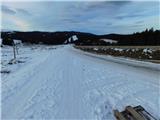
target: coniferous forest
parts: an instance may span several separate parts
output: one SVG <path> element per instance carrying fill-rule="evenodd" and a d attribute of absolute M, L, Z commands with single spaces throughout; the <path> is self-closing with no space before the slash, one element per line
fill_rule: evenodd
<path fill-rule="evenodd" d="M 109 39 L 118 41 L 115 45 L 156 45 L 160 45 L 160 30 L 154 30 L 152 27 L 151 29 L 147 29 L 141 32 L 136 32 L 132 34 L 115 34 L 97 35 L 89 33 L 79 32 L 71 31 L 53 32 L 42 32 L 38 31 L 28 32 L 21 32 L 17 31 L 7 32 L 1 32 L 2 44 L 7 45 L 12 45 L 13 39 L 21 40 L 23 43 L 40 44 L 56 45 L 63 44 L 74 43 L 77 45 L 113 45 L 111 44 L 103 41 L 100 39 Z M 75 35 L 79 38 L 78 39 L 77 41 L 71 41 L 67 43 L 64 42 L 73 35 Z"/>

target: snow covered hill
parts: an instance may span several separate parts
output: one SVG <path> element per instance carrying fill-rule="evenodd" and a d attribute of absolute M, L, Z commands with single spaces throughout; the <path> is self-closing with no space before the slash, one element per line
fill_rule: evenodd
<path fill-rule="evenodd" d="M 141 105 L 148 111 L 156 117 L 160 119 L 159 108 L 159 82 L 160 77 L 159 75 L 160 71 L 147 68 L 142 66 L 136 67 L 127 63 L 127 64 L 111 61 L 113 60 L 102 59 L 97 55 L 92 55 L 87 54 L 82 51 L 75 49 L 71 46 L 39 46 L 37 45 L 33 46 L 23 46 L 19 48 L 19 53 L 18 57 L 19 63 L 10 65 L 8 64 L 8 60 L 12 58 L 12 48 L 4 46 L 2 49 L 2 71 L 6 70 L 10 73 L 2 73 L 2 119 L 97 119 L 114 120 L 113 109 L 123 110 L 125 106 L 130 105 L 136 106 L 137 105 Z"/>

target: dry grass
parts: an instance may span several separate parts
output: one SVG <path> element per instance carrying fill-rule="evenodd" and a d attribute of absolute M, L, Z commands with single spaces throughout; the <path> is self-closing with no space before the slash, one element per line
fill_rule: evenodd
<path fill-rule="evenodd" d="M 138 49 L 143 49 L 147 48 L 155 50 L 160 50 L 160 46 L 77 46 L 75 47 L 82 48 L 115 48 L 128 49 L 135 49 L 140 48 Z"/>
<path fill-rule="evenodd" d="M 94 53 L 99 54 L 108 55 L 117 56 L 128 57 L 141 60 L 148 61 L 156 63 L 160 63 L 160 46 L 76 46 L 74 47 L 85 51 Z M 143 52 L 147 49 L 147 50 L 151 50 L 151 52 Z"/>

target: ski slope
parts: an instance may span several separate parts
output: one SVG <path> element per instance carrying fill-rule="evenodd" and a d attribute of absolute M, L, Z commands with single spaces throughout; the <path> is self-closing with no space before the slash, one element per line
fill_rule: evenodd
<path fill-rule="evenodd" d="M 159 69 L 151 69 L 148 67 L 138 66 L 138 64 L 145 64 L 140 62 L 135 65 L 131 64 L 123 59 L 121 63 L 119 60 L 115 62 L 116 58 L 111 57 L 104 59 L 104 56 L 93 55 L 76 49 L 71 46 L 24 46 L 20 48 L 20 52 L 18 56 L 18 59 L 25 62 L 11 65 L 5 64 L 7 59 L 11 58 L 11 47 L 6 47 L 2 48 L 2 70 L 9 70 L 10 74 L 2 74 L 2 119 L 73 119 L 97 119 L 114 120 L 113 109 L 123 110 L 125 106 L 130 105 L 136 106 L 137 105 L 141 105 L 148 111 L 156 117 L 160 118 L 159 86 L 160 78 L 159 73 L 160 73 Z M 159 68 L 159 64 L 144 63 L 150 66 Z"/>

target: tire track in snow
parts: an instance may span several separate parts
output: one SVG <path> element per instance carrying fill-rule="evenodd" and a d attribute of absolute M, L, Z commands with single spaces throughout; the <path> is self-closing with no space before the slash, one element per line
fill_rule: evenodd
<path fill-rule="evenodd" d="M 57 101 L 59 101 L 57 113 L 55 118 L 58 119 L 93 119 L 91 118 L 90 118 L 88 110 L 86 110 L 86 106 L 87 106 L 83 98 L 83 97 L 85 93 L 83 86 L 84 75 L 83 72 L 83 64 L 79 64 L 80 61 L 77 61 L 76 57 L 73 56 L 67 52 L 65 52 L 64 55 L 67 58 L 63 59 L 60 59 L 61 62 L 64 63 L 61 69 L 63 70 L 63 75 L 60 88 L 59 87 L 60 95 L 60 96 Z M 64 60 L 70 61 L 72 62 L 67 62 Z M 80 76 L 82 77 L 79 77 Z"/>
<path fill-rule="evenodd" d="M 28 101 L 33 93 L 39 89 L 39 88 L 43 89 L 44 86 L 47 79 L 49 79 L 53 78 L 53 74 L 52 69 L 53 66 L 47 65 L 44 63 L 50 63 L 50 59 L 49 58 L 52 53 L 48 53 L 46 57 L 43 62 L 39 63 L 39 66 L 35 66 L 35 68 L 34 69 L 30 69 L 30 72 L 31 74 L 24 78 L 22 77 L 24 76 L 19 77 L 20 79 L 16 81 L 20 81 L 20 83 L 18 87 L 17 84 L 13 84 L 15 85 L 14 89 L 11 90 L 12 94 L 6 100 L 6 97 L 4 96 L 2 96 L 3 100 L 2 105 L 2 117 L 5 118 L 17 118 L 17 112 L 19 115 L 20 118 L 21 114 L 19 114 L 20 113 L 24 110 L 25 106 L 29 101 Z M 17 107 L 16 101 L 19 100 L 20 100 L 20 102 Z M 47 97 L 47 95 L 43 95 L 40 97 Z M 47 74 L 43 71 L 49 71 L 48 74 Z M 9 108 L 12 106 L 12 109 Z M 8 91 L 7 91 L 5 92 L 10 92 Z M 48 93 L 50 93 L 49 90 Z M 38 102 L 38 97 L 37 100 Z M 46 87 L 48 87 L 47 85 Z"/>
<path fill-rule="evenodd" d="M 141 104 L 145 106 L 149 112 L 153 110 L 155 114 L 158 110 L 154 107 L 158 104 L 157 97 L 153 100 L 152 96 L 153 97 L 158 94 L 158 84 L 156 84 L 158 79 L 158 73 L 155 72 L 133 67 L 105 61 L 93 57 L 89 57 L 82 54 L 78 54 L 71 46 L 65 46 L 67 47 L 57 49 L 55 52 L 51 51 L 47 53 L 47 59 L 42 62 L 40 66 L 38 66 L 29 72 L 33 72 L 36 74 L 29 74 L 28 77 L 16 80 L 16 82 L 12 83 L 15 87 L 17 81 L 22 81 L 22 83 L 27 80 L 28 82 L 20 87 L 17 87 L 15 91 L 15 89 L 11 89 L 14 94 L 9 98 L 2 102 L 2 117 L 6 118 L 47 119 L 100 119 L 114 120 L 112 110 L 117 108 L 121 110 L 128 104 L 135 104 L 133 105 Z M 2 88 L 7 92 L 9 89 Z M 148 94 L 143 94 L 145 90 Z M 32 78 L 28 81 L 29 76 Z"/>

